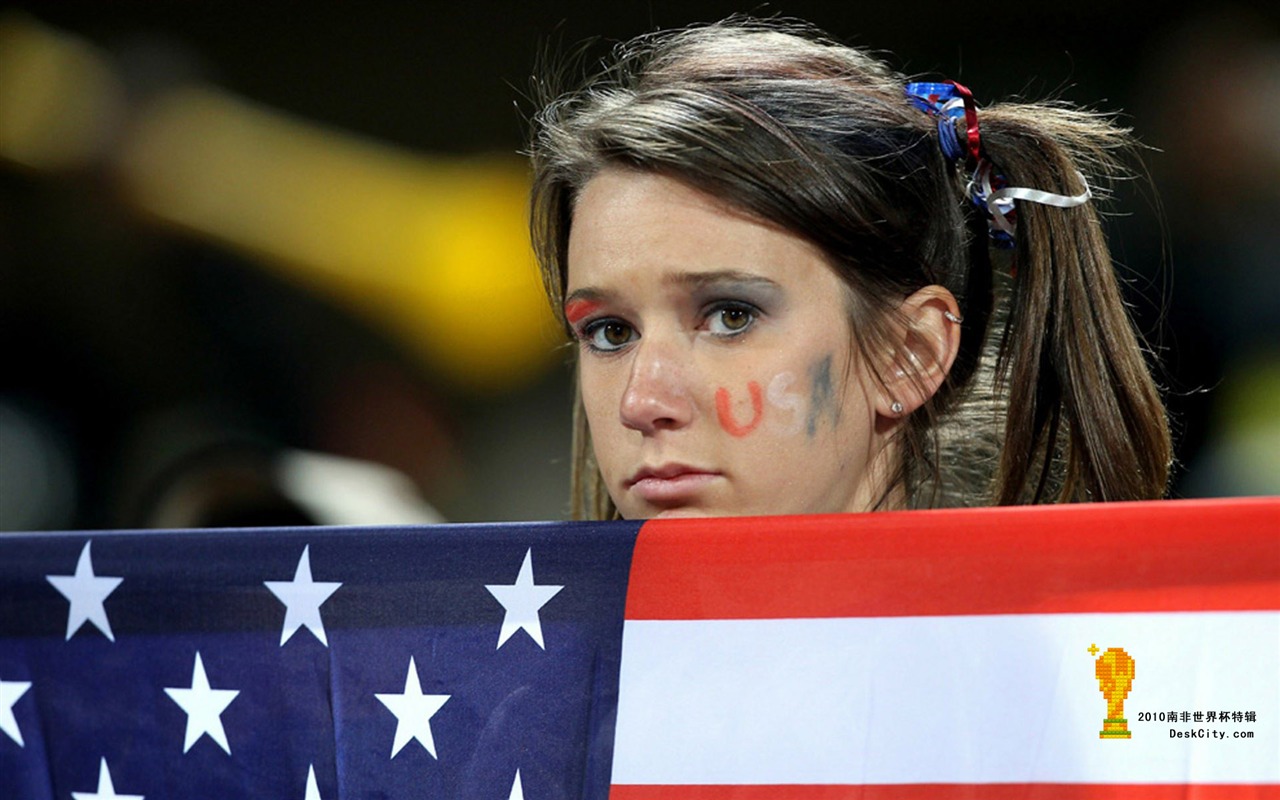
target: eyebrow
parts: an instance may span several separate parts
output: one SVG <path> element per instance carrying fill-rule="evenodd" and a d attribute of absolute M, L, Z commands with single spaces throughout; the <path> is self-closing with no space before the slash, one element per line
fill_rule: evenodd
<path fill-rule="evenodd" d="M 685 272 L 669 274 L 663 277 L 664 284 L 687 288 L 693 291 L 730 284 L 747 287 L 774 290 L 781 289 L 781 285 L 771 279 L 751 273 L 735 270 L 717 270 L 708 272 Z M 610 292 L 591 287 L 583 287 L 569 294 L 565 299 L 565 307 L 584 301 L 598 303 L 611 298 Z"/>
<path fill-rule="evenodd" d="M 692 290 L 696 290 L 728 284 L 765 289 L 780 289 L 781 287 L 776 281 L 756 274 L 734 270 L 720 270 L 708 272 L 678 273 L 664 276 L 664 284 L 686 287 Z"/>

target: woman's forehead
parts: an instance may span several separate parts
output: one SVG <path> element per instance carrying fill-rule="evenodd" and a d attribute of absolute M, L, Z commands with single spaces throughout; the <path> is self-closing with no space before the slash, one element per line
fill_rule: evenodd
<path fill-rule="evenodd" d="M 575 225 L 580 221 L 585 204 L 589 215 L 596 216 L 607 213 L 635 214 L 648 202 L 656 202 L 656 206 L 675 214 L 693 212 L 702 215 L 720 216 L 746 224 L 754 224 L 786 233 L 786 229 L 736 203 L 730 198 L 723 197 L 698 187 L 695 181 L 668 172 L 638 169 L 624 166 L 607 166 L 598 171 L 575 193 L 570 222 Z"/>
<path fill-rule="evenodd" d="M 822 252 L 810 242 L 774 224 L 770 224 L 678 180 L 659 174 L 616 169 L 602 171 L 584 187 L 576 208 L 568 246 L 568 289 L 571 294 L 603 290 L 596 284 L 612 282 L 640 269 L 647 279 L 674 288 L 694 289 L 723 283 L 762 284 L 806 277 L 788 274 L 826 265 Z"/>

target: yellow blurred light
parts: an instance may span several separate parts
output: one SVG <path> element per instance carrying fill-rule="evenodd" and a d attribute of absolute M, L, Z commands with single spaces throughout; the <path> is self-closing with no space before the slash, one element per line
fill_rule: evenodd
<path fill-rule="evenodd" d="M 89 45 L 68 35 L 57 33 L 17 13 L 0 15 L 0 157 L 37 170 L 60 170 L 85 166 L 101 153 L 118 122 L 123 104 L 123 90 L 105 59 Z"/>
<path fill-rule="evenodd" d="M 1218 407 L 1215 411 L 1215 438 L 1211 448 L 1216 451 L 1215 465 L 1220 472 L 1219 478 L 1230 494 L 1249 495 L 1280 495 L 1280 350 L 1273 349 L 1260 352 L 1227 367 L 1219 389 Z"/>
<path fill-rule="evenodd" d="M 513 158 L 451 159 L 418 156 L 297 121 L 214 90 L 192 88 L 169 94 L 141 117 L 119 163 L 124 186 L 135 203 L 156 217 L 206 234 L 263 257 L 294 278 L 344 302 L 406 339 L 432 366 L 464 387 L 481 390 L 510 388 L 539 375 L 552 360 L 558 334 L 540 288 L 526 230 L 528 178 L 524 163 Z"/>

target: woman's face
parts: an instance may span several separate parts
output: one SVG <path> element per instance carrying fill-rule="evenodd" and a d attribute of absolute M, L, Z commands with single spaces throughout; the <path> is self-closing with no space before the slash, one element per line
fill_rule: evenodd
<path fill-rule="evenodd" d="M 853 350 L 845 287 L 814 246 L 670 178 L 611 167 L 592 179 L 579 195 L 570 235 L 565 313 L 579 340 L 581 391 L 597 460 L 611 497 L 624 517 L 813 513 L 869 510 L 884 489 L 885 435 L 877 432 L 877 406 L 888 403 Z"/>

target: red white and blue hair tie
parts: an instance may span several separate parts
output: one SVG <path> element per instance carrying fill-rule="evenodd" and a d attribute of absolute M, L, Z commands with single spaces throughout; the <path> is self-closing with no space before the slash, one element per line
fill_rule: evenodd
<path fill-rule="evenodd" d="M 1062 195 L 1034 189 L 1008 186 L 1003 176 L 996 174 L 989 160 L 983 159 L 966 188 L 974 203 L 987 210 L 993 237 L 1002 234 L 1012 240 L 1016 232 L 1016 215 L 1015 200 L 1021 200 L 1062 208 L 1070 208 L 1084 204 L 1091 199 L 1092 193 L 1084 175 L 1080 171 L 1075 172 L 1082 186 L 1082 191 L 1075 195 Z"/>
<path fill-rule="evenodd" d="M 916 107 L 938 118 L 938 131 L 943 152 L 952 163 L 964 156 L 973 167 L 981 158 L 981 146 L 976 107 L 972 94 L 967 88 L 953 81 L 940 82 L 910 82 L 906 87 L 907 96 Z M 955 122 L 964 118 L 966 130 L 966 141 L 962 144 L 957 136 Z"/>
<path fill-rule="evenodd" d="M 1069 196 L 1023 187 L 1012 187 L 986 156 L 982 146 L 975 100 L 967 88 L 953 81 L 941 82 L 914 82 L 906 85 L 906 95 L 913 105 L 938 119 L 939 144 L 943 153 L 953 164 L 963 158 L 973 172 L 966 186 L 966 195 L 987 217 L 989 234 L 996 245 L 1003 248 L 1013 248 L 1016 231 L 1016 199 L 1062 208 L 1074 207 L 1089 201 L 1093 195 L 1083 173 L 1075 172 L 1083 188 L 1079 194 Z M 955 126 L 963 118 L 965 126 L 965 139 L 962 143 Z"/>

